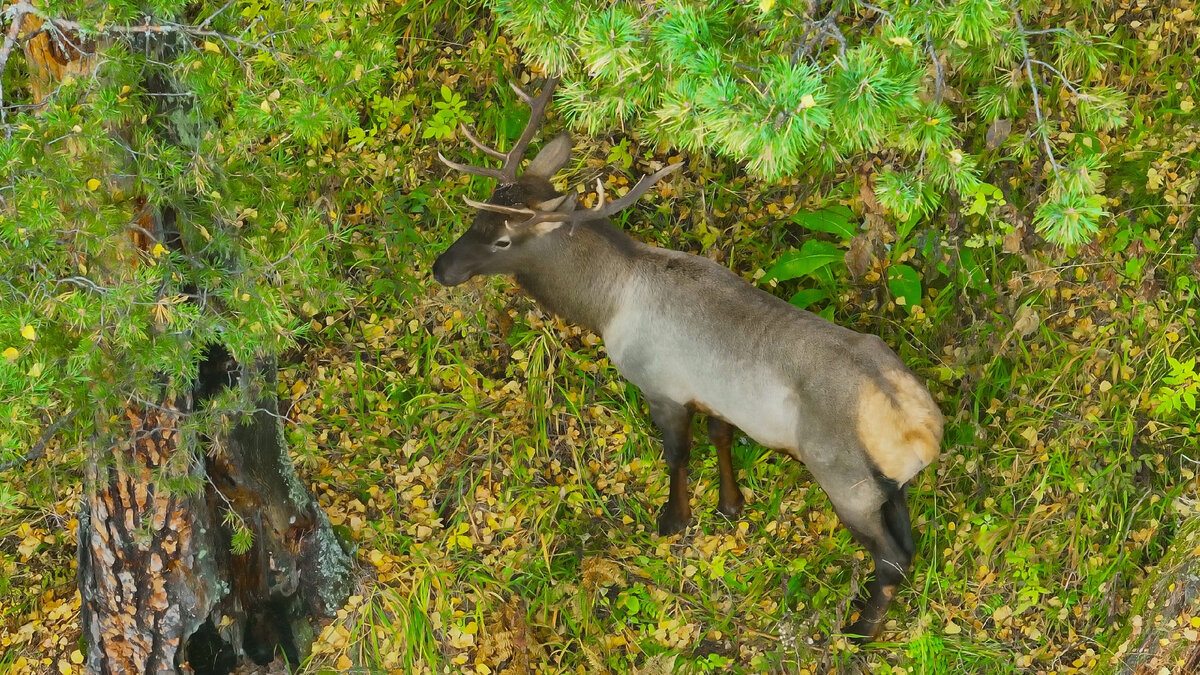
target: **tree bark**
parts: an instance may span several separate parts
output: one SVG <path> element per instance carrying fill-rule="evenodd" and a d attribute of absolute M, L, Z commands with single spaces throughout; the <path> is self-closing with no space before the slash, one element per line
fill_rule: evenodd
<path fill-rule="evenodd" d="M 1200 627 L 1192 623 L 1194 617 L 1200 617 L 1200 515 L 1191 515 L 1180 527 L 1168 552 L 1148 574 L 1126 617 L 1126 623 L 1110 643 L 1110 657 L 1106 667 L 1113 673 L 1141 675 L 1156 675 L 1164 672 L 1176 675 L 1193 675 L 1200 672 Z"/>
<path fill-rule="evenodd" d="M 287 451 L 275 392 L 276 362 L 269 354 L 249 364 L 236 363 L 223 346 L 209 346 L 196 387 L 188 394 L 151 401 L 130 400 L 115 417 L 98 411 L 97 426 L 111 442 L 100 442 L 90 453 L 85 472 L 86 495 L 79 518 L 78 581 L 88 672 L 122 674 L 172 672 L 227 673 L 244 663 L 269 664 L 281 654 L 293 665 L 305 659 L 314 635 L 313 621 L 332 616 L 350 593 L 352 560 L 335 537 L 330 523 L 296 473 Z M 68 76 L 91 76 L 99 46 L 76 39 L 58 42 L 42 31 L 22 43 L 36 103 Z M 190 423 L 210 398 L 224 388 L 260 386 L 240 397 L 256 404 L 251 415 L 228 414 L 217 432 L 199 433 Z M 156 242 L 181 246 L 172 210 L 141 209 L 142 219 L 130 225 L 128 242 L 113 242 L 112 251 L 132 245 L 147 250 Z M 244 553 L 234 553 L 232 521 L 252 533 L 252 544 Z M 121 274 L 119 260 L 136 261 L 136 256 L 115 255 L 108 269 Z M 24 15 L 23 36 L 38 28 L 38 19 Z"/>
<path fill-rule="evenodd" d="M 228 673 L 241 663 L 268 664 L 281 655 L 294 665 L 306 657 L 313 638 L 312 620 L 334 615 L 349 594 L 352 562 L 338 543 L 328 519 L 298 477 L 288 455 L 274 394 L 275 361 L 267 358 L 245 369 L 235 365 L 223 348 L 214 347 L 205 363 L 195 401 L 202 406 L 207 394 L 226 383 L 238 386 L 263 376 L 263 393 L 250 419 L 208 439 L 181 429 L 189 412 L 170 399 L 153 406 L 127 406 L 124 420 L 127 436 L 102 453 L 93 453 L 86 475 L 86 502 L 79 520 L 79 586 L 84 634 L 88 644 L 88 669 L 94 673 L 157 673 L 190 669 L 199 673 Z M 252 547 L 241 555 L 232 553 L 233 529 L 225 523 L 230 512 L 254 533 Z"/>
<path fill-rule="evenodd" d="M 203 367 L 194 402 L 200 406 L 215 389 L 255 381 L 264 382 L 257 410 L 246 421 L 208 439 L 181 429 L 190 410 L 171 401 L 125 409 L 128 436 L 102 453 L 94 453 L 87 472 L 87 499 L 80 519 L 78 579 L 89 671 L 99 673 L 193 672 L 226 673 L 244 662 L 266 665 L 282 654 L 292 665 L 303 661 L 314 636 L 313 619 L 332 616 L 350 593 L 352 563 L 334 535 L 329 522 L 295 472 L 283 439 L 283 430 L 274 395 L 275 361 L 269 358 L 247 367 L 238 367 L 223 348 L 214 347 Z M 232 553 L 232 531 L 224 514 L 230 513 L 254 534 L 250 549 L 241 554 Z"/>

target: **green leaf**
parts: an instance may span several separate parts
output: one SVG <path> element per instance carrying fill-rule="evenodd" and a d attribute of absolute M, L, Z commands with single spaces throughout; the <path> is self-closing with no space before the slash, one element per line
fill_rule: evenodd
<path fill-rule="evenodd" d="M 888 286 L 898 305 L 903 305 L 910 308 L 920 303 L 922 294 L 920 277 L 916 270 L 906 265 L 894 265 L 888 268 Z"/>
<path fill-rule="evenodd" d="M 827 299 L 831 296 L 825 289 L 815 289 L 803 289 L 794 294 L 789 300 L 789 302 L 799 308 L 804 309 L 811 305 L 812 303 Z"/>
<path fill-rule="evenodd" d="M 834 263 L 842 263 L 844 258 L 844 252 L 834 244 L 824 241 L 811 239 L 804 242 L 800 250 L 787 252 L 767 272 L 764 279 L 768 281 L 782 281 L 796 278 L 812 273 L 817 270 Z"/>
<path fill-rule="evenodd" d="M 835 206 L 814 211 L 802 211 L 792 216 L 791 220 L 809 230 L 834 234 L 845 240 L 851 239 L 857 234 L 858 226 L 853 220 L 853 212 L 843 206 Z"/>

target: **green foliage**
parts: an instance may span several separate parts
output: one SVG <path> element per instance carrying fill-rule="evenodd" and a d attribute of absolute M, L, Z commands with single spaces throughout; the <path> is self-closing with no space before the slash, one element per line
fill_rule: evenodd
<path fill-rule="evenodd" d="M 1196 371 L 1197 359 L 1193 357 L 1185 360 L 1180 360 L 1167 356 L 1171 371 L 1161 379 L 1163 384 L 1156 399 L 1155 415 L 1169 420 L 1180 415 L 1192 415 L 1197 409 L 1197 399 L 1200 394 L 1200 375 Z"/>
<path fill-rule="evenodd" d="M 443 85 L 440 90 L 441 100 L 434 101 L 433 105 L 437 112 L 426 122 L 422 137 L 444 140 L 453 136 L 460 124 L 472 125 L 475 121 L 465 112 L 466 102 L 459 94 L 453 92 L 448 86 Z"/>
<path fill-rule="evenodd" d="M 299 12 L 279 5 L 169 2 L 148 8 L 138 4 L 56 7 L 88 31 L 106 31 L 94 44 L 104 53 L 96 69 L 61 82 L 44 101 L 33 101 L 24 59 L 11 59 L 3 75 L 8 127 L 0 145 L 0 181 L 5 191 L 0 223 L 0 350 L 14 349 L 0 360 L 0 418 L 13 421 L 0 453 L 33 444 L 45 413 L 52 419 L 68 410 L 106 410 L 132 399 L 154 401 L 188 392 L 204 347 L 213 341 L 225 344 L 243 361 L 293 345 L 311 314 L 338 301 L 339 287 L 329 272 L 329 256 L 345 235 L 340 213 L 324 195 L 331 175 L 315 148 L 337 142 L 347 130 L 349 143 L 362 145 L 372 132 L 354 126 L 360 100 L 378 93 L 396 65 L 381 18 L 336 2 L 312 3 Z M 126 23 L 205 23 L 205 36 L 170 31 L 148 44 L 118 26 Z M 375 110 L 382 117 L 403 113 L 412 100 L 375 97 Z M 460 120 L 462 100 L 449 95 L 443 113 Z M 82 431 L 109 416 L 89 413 L 74 418 Z M 20 337 L 24 324 L 35 328 L 35 338 Z"/>
<path fill-rule="evenodd" d="M 955 195 L 966 200 L 999 162 L 1014 160 L 1033 166 L 1040 152 L 1051 188 L 1036 204 L 1038 229 L 1053 242 L 1072 246 L 1092 238 L 1107 214 L 1097 192 L 1060 185 L 1060 165 L 1070 166 L 1081 157 L 1058 146 L 1048 120 L 1068 122 L 1075 131 L 1111 131 L 1128 123 L 1126 93 L 1107 81 L 1103 64 L 1115 53 L 1110 43 L 1070 26 L 1028 31 L 1013 5 L 992 0 L 893 2 L 839 8 L 831 13 L 803 3 L 674 0 L 664 5 L 590 2 L 492 0 L 498 22 L 530 59 L 546 71 L 566 76 L 558 95 L 560 109 L 573 124 L 594 134 L 632 123 L 653 139 L 694 152 L 710 151 L 742 162 L 753 175 L 773 181 L 814 169 L 833 171 L 858 165 L 866 156 L 882 154 L 890 159 L 873 177 L 879 202 L 894 219 L 926 221 Z M 964 135 L 973 119 L 1024 123 L 1023 139 L 994 154 Z M 962 100 L 946 100 L 950 86 Z"/>

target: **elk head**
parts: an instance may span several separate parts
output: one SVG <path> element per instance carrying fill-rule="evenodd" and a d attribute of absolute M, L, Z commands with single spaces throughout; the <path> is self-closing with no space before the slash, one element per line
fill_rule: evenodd
<path fill-rule="evenodd" d="M 559 193 L 551 183 L 551 179 L 569 160 L 573 144 L 568 133 L 562 133 L 549 142 L 518 176 L 518 169 L 527 149 L 541 122 L 558 78 L 550 78 L 536 99 L 514 84 L 512 88 L 531 109 L 530 120 L 510 152 L 503 153 L 483 144 L 468 126 L 461 126 L 464 136 L 483 153 L 503 161 L 500 169 L 460 164 L 447 159 L 439 151 L 439 159 L 451 168 L 475 175 L 495 178 L 499 183 L 486 203 L 464 198 L 467 204 L 478 210 L 471 227 L 436 260 L 433 269 L 435 281 L 447 286 L 454 286 L 481 274 L 509 274 L 536 267 L 537 261 L 547 253 L 539 244 L 545 235 L 565 225 L 603 219 L 630 206 L 657 181 L 683 165 L 678 163 L 642 178 L 623 198 L 606 203 L 602 182 L 598 179 L 598 205 L 591 209 L 577 210 L 574 195 Z"/>

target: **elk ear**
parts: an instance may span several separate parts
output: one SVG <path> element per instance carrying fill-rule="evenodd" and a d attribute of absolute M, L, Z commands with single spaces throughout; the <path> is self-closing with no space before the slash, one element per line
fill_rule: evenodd
<path fill-rule="evenodd" d="M 565 132 L 558 135 L 546 145 L 530 163 L 525 170 L 524 174 L 540 177 L 548 180 L 556 173 L 565 166 L 569 159 L 572 148 L 572 141 L 570 135 Z"/>

